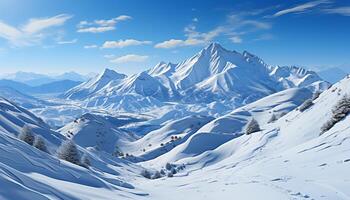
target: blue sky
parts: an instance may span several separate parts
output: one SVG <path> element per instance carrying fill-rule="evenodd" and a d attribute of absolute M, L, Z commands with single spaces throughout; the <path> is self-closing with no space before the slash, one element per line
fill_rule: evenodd
<path fill-rule="evenodd" d="M 191 56 L 212 41 L 221 43 L 225 48 L 240 51 L 246 50 L 261 57 L 269 64 L 276 65 L 301 65 L 315 70 L 331 67 L 339 67 L 350 72 L 350 2 L 345 0 L 287 1 L 268 0 L 264 1 L 230 0 L 178 0 L 174 1 L 154 0 L 145 1 L 139 0 L 106 0 L 102 1 L 94 0 L 0 0 L 0 68 L 3 74 L 18 71 L 29 71 L 43 73 L 59 73 L 73 70 L 81 73 L 98 72 L 107 67 L 124 73 L 131 74 L 150 68 L 160 61 L 173 62 L 179 62 Z"/>

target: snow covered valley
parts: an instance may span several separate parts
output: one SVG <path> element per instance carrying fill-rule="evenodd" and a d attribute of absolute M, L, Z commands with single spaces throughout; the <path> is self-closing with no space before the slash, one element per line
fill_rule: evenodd
<path fill-rule="evenodd" d="M 322 80 L 315 72 L 293 66 L 270 66 L 251 53 L 226 50 L 214 42 L 192 57 L 178 64 L 161 62 L 152 69 L 130 76 L 107 69 L 102 73 L 57 95 L 38 95 L 34 97 L 10 87 L 0 89 L 0 199 L 85 199 L 136 199 L 176 200 L 181 199 L 277 199 L 309 199 L 342 200 L 350 199 L 350 123 L 350 76 L 332 85 Z"/>

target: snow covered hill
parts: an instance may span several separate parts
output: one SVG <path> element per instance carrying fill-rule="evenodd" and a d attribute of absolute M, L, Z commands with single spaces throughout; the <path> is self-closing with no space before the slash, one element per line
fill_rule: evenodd
<path fill-rule="evenodd" d="M 206 133 L 200 133 L 204 139 L 184 143 L 163 156 L 151 161 L 144 163 L 144 165 L 159 168 L 169 161 L 175 161 L 174 166 L 185 164 L 186 172 L 175 175 L 175 179 L 160 180 L 147 187 L 148 191 L 152 191 L 161 199 L 167 196 L 171 199 L 183 198 L 198 199 L 224 199 L 234 196 L 244 199 L 258 199 L 262 197 L 270 199 L 349 199 L 350 195 L 348 190 L 350 174 L 346 173 L 350 160 L 348 153 L 350 145 L 349 140 L 350 136 L 349 115 L 341 115 L 342 119 L 326 132 L 321 132 L 321 127 L 331 119 L 335 107 L 342 98 L 350 95 L 350 78 L 348 77 L 331 87 L 314 100 L 308 109 L 302 111 L 295 109 L 274 122 L 266 124 L 263 120 L 259 120 L 264 130 L 248 135 L 244 134 L 227 141 L 214 148 L 210 148 L 198 154 L 198 149 L 202 149 L 218 140 L 215 136 L 221 129 Z M 267 102 L 263 99 L 248 106 L 256 111 L 260 107 L 262 112 L 268 114 L 266 107 Z M 349 114 L 350 104 L 350 99 L 348 99 L 347 109 Z M 216 121 L 212 121 L 207 125 L 212 127 Z M 212 130 L 203 127 L 207 132 Z M 158 189 L 150 189 L 156 185 Z M 304 94 L 306 98 L 309 94 Z M 225 123 L 219 121 L 215 123 Z"/>
<path fill-rule="evenodd" d="M 79 118 L 70 123 L 58 130 L 62 134 L 76 142 L 80 146 L 85 148 L 90 147 L 96 148 L 97 150 L 104 151 L 111 154 L 118 150 L 118 146 L 122 143 L 128 141 L 132 141 L 136 140 L 136 136 L 131 133 L 126 132 L 122 130 L 118 129 L 118 119 L 113 117 L 98 115 L 88 114 L 84 114 Z"/>
<path fill-rule="evenodd" d="M 23 108 L 11 102 L 6 99 L 0 97 L 0 131 L 9 135 L 13 136 L 17 136 L 23 129 L 25 125 L 31 127 L 34 133 L 40 135 L 48 141 L 51 146 L 57 147 L 61 142 L 64 137 L 57 133 L 51 130 L 49 126 L 40 118 L 36 117 L 35 115 Z"/>

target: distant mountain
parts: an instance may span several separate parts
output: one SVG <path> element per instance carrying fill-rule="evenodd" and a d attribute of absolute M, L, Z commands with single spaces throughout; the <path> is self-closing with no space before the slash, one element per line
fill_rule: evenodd
<path fill-rule="evenodd" d="M 123 79 L 127 77 L 126 75 L 122 74 L 120 74 L 114 71 L 109 69 L 105 69 L 104 72 L 77 86 L 66 92 L 63 96 L 63 97 L 71 99 L 83 99 L 96 92 L 107 85 L 111 86 L 118 83 Z"/>
<path fill-rule="evenodd" d="M 15 73 L 2 75 L 1 78 L 2 79 L 10 80 L 26 84 L 33 87 L 42 85 L 57 81 L 64 80 L 68 80 L 81 82 L 85 81 L 89 79 L 89 76 L 82 75 L 75 72 L 68 72 L 63 74 L 57 75 L 47 75 L 29 72 L 24 72 L 20 71 Z"/>
<path fill-rule="evenodd" d="M 80 84 L 82 82 L 67 80 L 63 80 L 55 81 L 48 83 L 36 86 L 30 86 L 24 83 L 19 82 L 11 80 L 7 80 L 3 79 L 4 80 L 0 80 L 0 87 L 8 88 L 12 88 L 12 89 L 24 94 L 30 95 L 34 93 L 37 94 L 59 93 L 63 93 L 76 86 Z M 1 90 L 0 93 L 1 95 Z"/>
<path fill-rule="evenodd" d="M 12 101 L 21 106 L 27 109 L 37 108 L 42 107 L 49 104 L 49 103 L 31 96 L 23 93 L 10 87 L 4 86 L 0 86 L 0 97 L 2 97 Z"/>
<path fill-rule="evenodd" d="M 260 58 L 246 51 L 242 53 L 225 49 L 217 43 L 213 43 L 208 46 L 192 57 L 178 64 L 161 62 L 151 69 L 129 77 L 120 74 L 112 70 L 106 70 L 100 75 L 78 86 L 73 88 L 63 95 L 64 98 L 73 99 L 77 99 L 85 101 L 87 106 L 100 106 L 111 107 L 120 109 L 120 102 L 127 97 L 142 102 L 147 102 L 143 107 L 157 107 L 165 102 L 202 103 L 208 103 L 220 101 L 228 102 L 236 107 L 243 105 L 282 90 L 295 87 L 306 87 L 312 90 L 324 90 L 328 88 L 329 84 L 321 79 L 315 72 L 307 70 L 301 67 L 289 66 L 284 67 L 278 66 L 269 66 Z"/>
<path fill-rule="evenodd" d="M 331 83 L 335 83 L 339 81 L 344 78 L 347 74 L 345 71 L 339 68 L 335 67 L 331 68 L 329 68 L 318 72 L 319 75 L 325 80 Z"/>
<path fill-rule="evenodd" d="M 67 72 L 63 74 L 55 76 L 53 76 L 54 79 L 59 80 L 69 80 L 77 82 L 81 82 L 85 81 L 89 79 L 89 76 L 85 76 L 77 73 L 73 71 L 69 72 Z"/>
<path fill-rule="evenodd" d="M 56 81 L 30 88 L 29 92 L 30 91 L 32 93 L 42 94 L 49 93 L 63 93 L 76 86 L 82 83 L 78 81 L 66 80 L 58 80 L 60 81 Z"/>

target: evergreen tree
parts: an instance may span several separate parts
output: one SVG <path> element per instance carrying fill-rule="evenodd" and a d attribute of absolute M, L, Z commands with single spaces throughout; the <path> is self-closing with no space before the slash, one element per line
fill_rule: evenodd
<path fill-rule="evenodd" d="M 35 138 L 33 146 L 38 149 L 44 152 L 48 152 L 44 138 L 38 135 L 36 136 L 35 137 Z"/>
<path fill-rule="evenodd" d="M 312 99 L 307 99 L 299 108 L 300 112 L 302 112 L 309 108 L 313 105 L 313 103 Z"/>
<path fill-rule="evenodd" d="M 86 168 L 90 168 L 89 167 L 91 164 L 89 157 L 87 154 L 83 154 L 83 155 L 80 162 L 81 162 L 81 165 Z"/>
<path fill-rule="evenodd" d="M 252 133 L 260 131 L 260 127 L 257 121 L 253 118 L 252 118 L 250 122 L 248 124 L 246 128 L 246 134 L 248 135 Z"/>
<path fill-rule="evenodd" d="M 268 122 L 269 123 L 275 122 L 277 119 L 276 115 L 273 113 L 271 116 L 271 117 Z"/>
<path fill-rule="evenodd" d="M 22 130 L 20 134 L 18 136 L 19 139 L 25 142 L 30 145 L 33 145 L 34 141 L 34 136 L 32 132 L 32 130 L 29 126 L 25 125 Z"/>
<path fill-rule="evenodd" d="M 80 164 L 80 160 L 79 153 L 77 147 L 73 141 L 72 140 L 68 140 L 64 142 L 63 142 L 59 148 L 57 154 L 59 158 L 78 165 Z"/>

